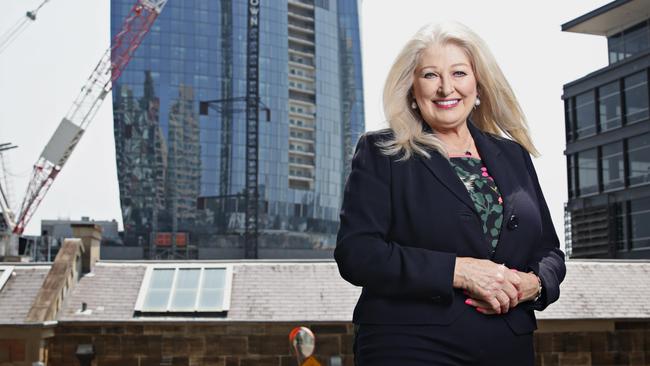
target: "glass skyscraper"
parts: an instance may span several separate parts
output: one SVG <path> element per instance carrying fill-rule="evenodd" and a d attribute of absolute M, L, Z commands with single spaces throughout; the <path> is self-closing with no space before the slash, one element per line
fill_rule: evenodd
<path fill-rule="evenodd" d="M 114 127 L 119 186 L 126 244 L 145 247 L 145 257 L 154 258 L 173 246 L 190 258 L 243 258 L 246 123 L 246 61 L 248 9 L 250 0 L 170 0 L 113 89 Z M 331 256 L 335 243 L 343 186 L 357 139 L 364 130 L 363 95 L 359 23 L 359 3 L 355 0 L 303 0 L 271 1 L 259 0 L 259 100 L 269 111 L 269 121 L 262 112 L 259 119 L 259 258 L 315 258 Z M 111 0 L 111 30 L 113 37 L 133 4 L 133 0 Z M 207 100 L 215 101 L 207 114 L 200 113 L 199 103 Z"/>

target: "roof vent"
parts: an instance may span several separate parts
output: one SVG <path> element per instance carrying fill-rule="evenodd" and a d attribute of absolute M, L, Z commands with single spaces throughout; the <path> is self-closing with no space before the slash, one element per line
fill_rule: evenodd
<path fill-rule="evenodd" d="M 76 314 L 79 314 L 88 315 L 92 314 L 92 310 L 88 309 L 87 304 L 86 302 L 82 302 L 81 307 L 81 308 L 77 310 Z"/>

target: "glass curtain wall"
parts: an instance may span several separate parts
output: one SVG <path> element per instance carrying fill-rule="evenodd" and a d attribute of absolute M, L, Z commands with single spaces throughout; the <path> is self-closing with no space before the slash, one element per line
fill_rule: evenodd
<path fill-rule="evenodd" d="M 246 136 L 245 117 L 246 53 L 248 2 L 243 0 L 189 0 L 168 3 L 113 89 L 114 127 L 121 204 L 127 244 L 155 248 L 175 242 L 178 246 L 211 247 L 238 247 L 244 229 L 245 145 Z M 263 107 L 269 110 L 270 120 L 261 112 L 259 130 L 259 179 L 261 244 L 266 247 L 291 247 L 318 250 L 334 249 L 344 170 L 357 138 L 364 130 L 358 11 L 357 2 L 329 0 L 288 0 L 260 3 L 260 29 L 259 90 Z M 111 31 L 115 34 L 134 3 L 128 0 L 111 0 Z M 214 101 L 207 115 L 199 114 L 199 101 Z"/>

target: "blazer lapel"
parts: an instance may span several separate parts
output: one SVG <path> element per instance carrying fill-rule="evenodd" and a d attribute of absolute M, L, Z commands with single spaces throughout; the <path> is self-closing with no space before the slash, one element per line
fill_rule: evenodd
<path fill-rule="evenodd" d="M 478 215 L 473 202 L 465 186 L 455 172 L 448 161 L 440 154 L 436 151 L 432 151 L 431 158 L 427 160 L 425 157 L 419 156 L 419 158 L 431 173 L 448 189 L 459 199 L 471 209 L 474 213 Z"/>
<path fill-rule="evenodd" d="M 508 238 L 507 224 L 511 217 L 515 206 L 516 194 L 514 182 L 512 176 L 514 175 L 512 162 L 506 161 L 501 155 L 501 151 L 495 142 L 477 127 L 472 122 L 468 120 L 468 127 L 474 139 L 476 146 L 487 169 L 490 174 L 494 179 L 503 200 L 503 217 L 500 232 L 499 241 L 494 253 L 492 255 L 492 259 L 501 263 L 506 261 L 501 254 L 510 252 L 507 248 L 510 244 Z"/>
<path fill-rule="evenodd" d="M 476 146 L 482 159 L 490 174 L 494 179 L 502 197 L 504 206 L 500 237 L 498 247 L 499 248 L 504 240 L 506 224 L 512 214 L 515 194 L 512 179 L 509 177 L 514 173 L 508 169 L 512 168 L 509 164 L 501 159 L 501 151 L 495 142 L 482 131 L 468 118 L 467 124 Z M 435 177 L 461 201 L 475 213 L 481 219 L 466 188 L 453 169 L 451 165 L 441 154 L 434 150 L 428 149 L 431 154 L 430 159 L 417 155 L 420 160 Z M 425 131 L 432 132 L 431 128 L 425 123 L 422 124 Z"/>
<path fill-rule="evenodd" d="M 511 167 L 508 162 L 500 158 L 501 151 L 494 141 L 478 128 L 474 125 L 472 121 L 468 120 L 468 127 L 471 133 L 482 160 L 488 171 L 493 178 L 502 197 L 504 206 L 504 222 L 506 221 L 512 209 L 513 189 L 511 176 L 513 172 L 509 170 Z"/>
<path fill-rule="evenodd" d="M 444 157 L 436 150 L 428 149 L 432 157 L 428 159 L 418 154 L 417 157 L 438 180 L 477 215 L 478 213 L 470 196 L 465 186 L 455 172 L 448 160 Z M 432 132 L 430 127 L 425 122 L 423 125 L 425 130 Z"/>

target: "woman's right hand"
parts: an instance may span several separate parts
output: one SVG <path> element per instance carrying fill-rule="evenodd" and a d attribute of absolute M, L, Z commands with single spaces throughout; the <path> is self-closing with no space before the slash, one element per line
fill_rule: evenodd
<path fill-rule="evenodd" d="M 458 257 L 456 261 L 454 272 L 453 287 L 464 289 L 468 296 L 484 305 L 490 306 L 486 311 L 498 314 L 507 313 L 509 309 L 513 308 L 518 305 L 520 296 L 519 287 L 521 283 L 521 278 L 516 272 L 509 269 L 504 265 L 495 263 L 489 260 L 466 257 Z"/>

